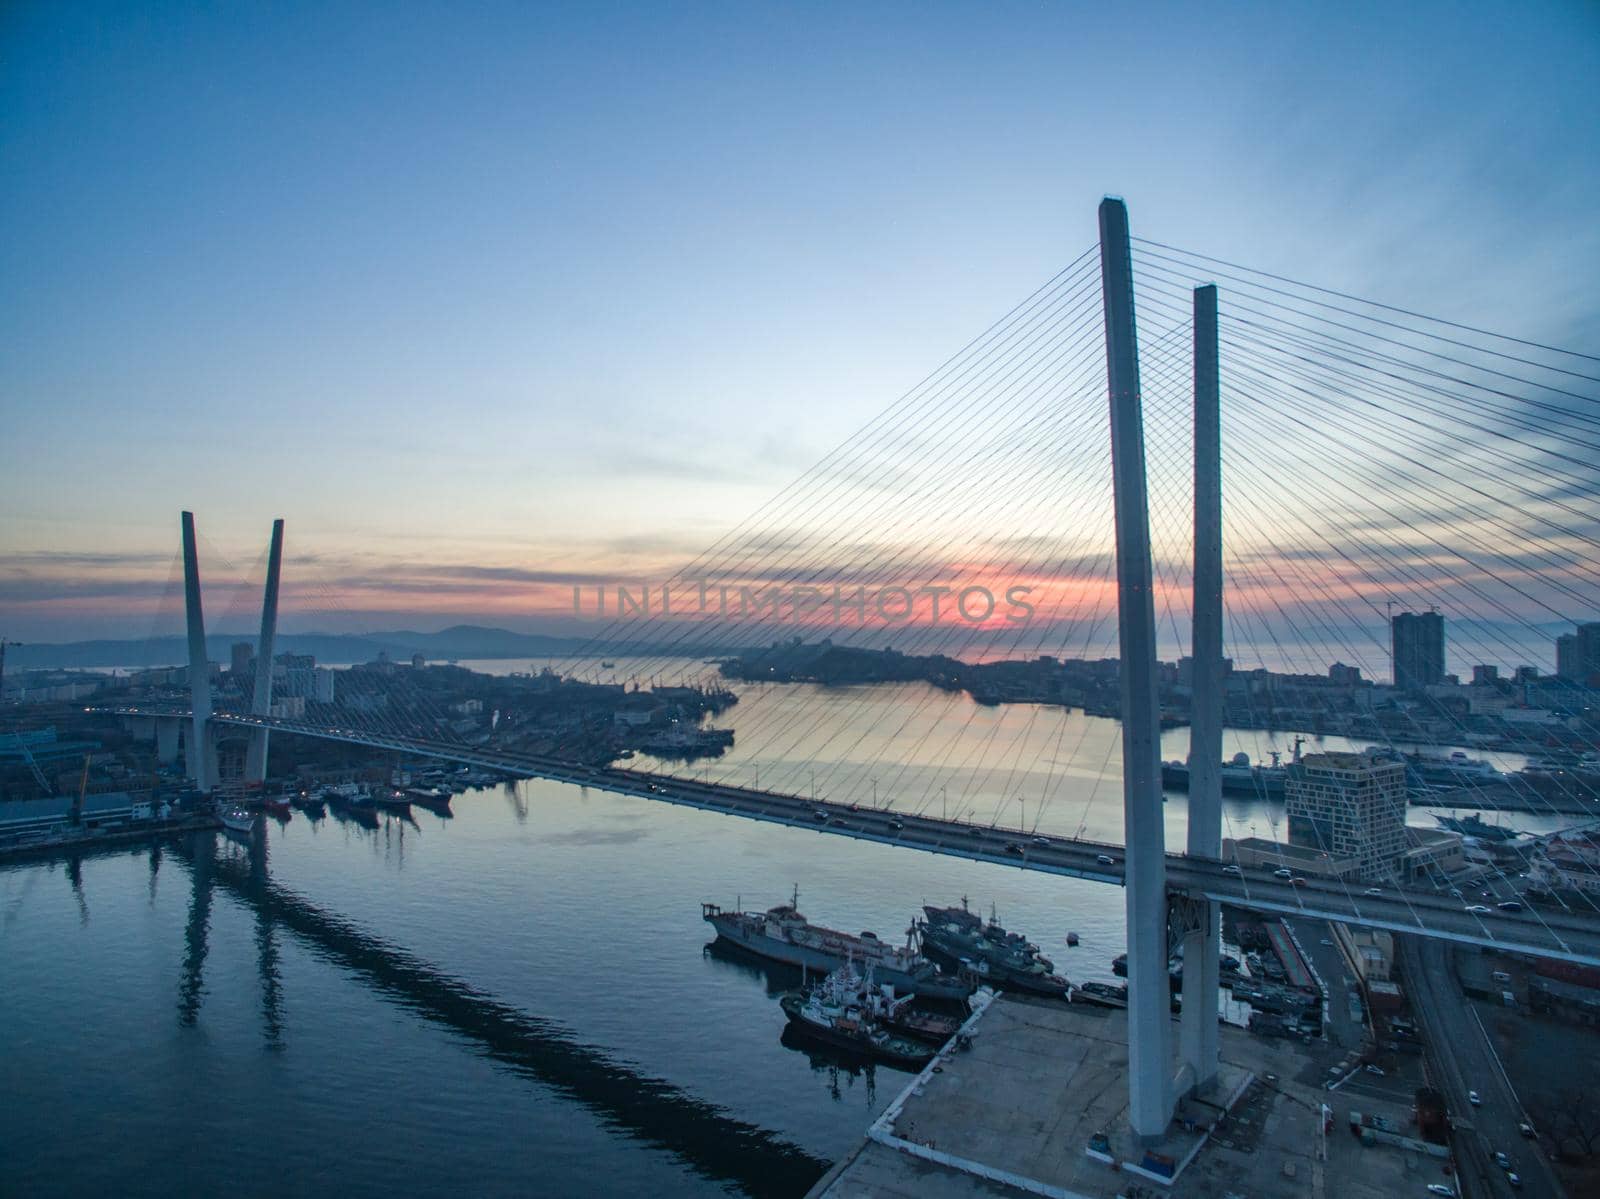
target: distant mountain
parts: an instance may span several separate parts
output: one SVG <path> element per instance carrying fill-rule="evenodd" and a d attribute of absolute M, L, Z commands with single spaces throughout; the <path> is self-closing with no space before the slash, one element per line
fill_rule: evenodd
<path fill-rule="evenodd" d="M 613 643 L 595 646 L 586 638 L 525 634 L 491 627 L 460 625 L 429 633 L 403 630 L 354 635 L 315 633 L 279 634 L 275 649 L 280 653 L 312 654 L 320 663 L 335 665 L 372 661 L 385 650 L 393 660 L 405 661 L 418 652 L 431 661 L 458 659 L 497 659 L 572 654 L 587 650 L 593 653 L 619 654 L 651 652 L 654 647 L 639 643 Z M 6 648 L 6 669 L 148 667 L 187 663 L 187 642 L 180 636 L 134 640 L 92 640 L 52 644 L 29 643 Z M 234 642 L 256 643 L 256 633 L 214 633 L 207 636 L 207 656 L 212 661 L 228 663 Z M 671 652 L 688 656 L 716 652 L 704 647 L 676 646 Z"/>

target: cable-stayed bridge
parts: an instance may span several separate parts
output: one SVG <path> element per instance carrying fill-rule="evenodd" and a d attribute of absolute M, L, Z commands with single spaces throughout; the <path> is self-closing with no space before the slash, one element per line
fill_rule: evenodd
<path fill-rule="evenodd" d="M 281 718 L 214 712 L 213 722 L 245 729 L 265 729 L 535 777 L 825 833 L 1117 885 L 1125 883 L 1124 848 L 1120 844 L 1075 838 L 1039 837 L 1020 830 L 856 806 L 656 772 L 582 765 L 550 757 L 334 727 Z M 1560 911 L 1471 913 L 1458 901 L 1435 891 L 1391 886 L 1369 895 L 1363 885 L 1307 877 L 1299 885 L 1257 872 L 1229 871 L 1228 863 L 1169 853 L 1167 882 L 1174 894 L 1232 904 L 1255 911 L 1319 918 L 1600 966 L 1600 917 Z M 109 705 L 96 710 L 121 717 L 191 719 L 188 710 Z"/>
<path fill-rule="evenodd" d="M 615 644 L 650 646 L 629 668 L 636 678 L 678 675 L 709 646 L 753 683 L 737 709 L 740 747 L 777 764 L 763 790 L 720 778 L 616 768 L 455 737 L 430 697 L 393 675 L 392 692 L 311 720 L 272 716 L 271 671 L 259 672 L 245 710 L 219 711 L 209 686 L 194 521 L 185 513 L 183 571 L 191 696 L 188 707 L 106 709 L 189 733 L 188 769 L 204 790 L 215 778 L 214 731 L 244 729 L 249 777 L 261 778 L 270 732 L 294 733 L 489 767 L 872 840 L 1125 885 L 1129 941 L 1131 1124 L 1152 1136 L 1171 1115 L 1166 953 L 1174 933 L 1185 938 L 1180 1089 L 1205 1088 L 1214 1076 L 1218 904 L 1296 914 L 1600 964 L 1600 889 L 1555 907 L 1487 908 L 1438 883 L 1388 877 L 1282 879 L 1222 861 L 1224 727 L 1332 732 L 1391 751 L 1420 744 L 1580 749 L 1595 738 L 1593 685 L 1600 672 L 1599 357 L 1438 319 L 1131 237 L 1120 201 L 1100 206 L 1100 241 L 705 552 L 650 587 L 614 591 L 613 617 L 561 673 L 598 683 Z M 936 682 L 909 709 L 875 712 L 870 686 L 837 698 L 758 681 L 785 660 L 774 639 L 895 649 L 877 678 Z M 1048 663 L 1054 691 L 1031 693 L 997 669 L 982 686 L 1034 705 L 1015 743 L 973 703 L 959 729 L 920 718 L 924 709 L 1000 660 Z M 1039 834 L 1042 812 L 1090 778 L 1107 777 L 1119 749 L 1122 843 Z M 1186 853 L 1168 854 L 1161 805 L 1161 716 L 1174 703 L 1187 715 L 1189 794 Z M 1321 851 L 1365 855 L 1379 824 L 1398 837 L 1405 799 L 1351 791 L 1346 810 L 1310 827 Z M 1120 742 L 1095 763 L 1039 713 L 1060 703 L 1120 717 Z M 926 814 L 940 778 L 961 788 L 956 810 L 1033 798 L 1035 824 L 1017 829 Z M 259 660 L 272 662 L 281 558 L 281 522 L 268 557 Z M 873 802 L 881 778 L 886 796 L 917 792 L 893 810 Z M 1472 688 L 1455 680 L 1450 658 L 1472 667 Z M 1558 676 L 1533 668 L 1556 645 Z"/>

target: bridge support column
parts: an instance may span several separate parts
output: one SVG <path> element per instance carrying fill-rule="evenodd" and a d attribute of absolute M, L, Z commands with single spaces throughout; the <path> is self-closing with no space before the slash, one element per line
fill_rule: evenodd
<path fill-rule="evenodd" d="M 280 518 L 274 521 L 269 554 L 255 672 L 252 713 L 258 716 L 269 716 L 271 711 L 273 660 L 274 655 L 284 521 Z M 269 729 L 259 728 L 252 731 L 246 758 L 245 779 L 247 783 L 263 783 L 266 775 Z"/>
<path fill-rule="evenodd" d="M 180 721 L 175 718 L 158 718 L 154 721 L 155 727 L 156 755 L 158 763 L 162 765 L 171 765 L 177 762 L 179 751 L 179 733 Z"/>
<path fill-rule="evenodd" d="M 1193 664 L 1189 774 L 1187 853 L 1213 859 L 1220 857 L 1223 675 L 1222 633 L 1223 601 L 1220 412 L 1217 294 L 1214 284 L 1196 288 L 1193 294 L 1194 477 L 1193 614 L 1192 644 Z M 1220 941 L 1220 905 L 1206 901 L 1185 930 L 1183 992 L 1180 1045 L 1185 1077 L 1196 1092 L 1204 1092 L 1215 1082 L 1218 1066 L 1217 1018 Z"/>
<path fill-rule="evenodd" d="M 1128 961 L 1129 1120 L 1134 1135 L 1146 1142 L 1161 1138 L 1170 1121 L 1172 1106 L 1164 830 L 1159 766 L 1157 668 L 1148 508 L 1128 220 L 1123 202 L 1107 197 L 1100 206 L 1099 215 L 1117 547 L 1124 790 L 1126 910 Z"/>
<path fill-rule="evenodd" d="M 207 734 L 211 705 L 209 674 L 198 567 L 197 547 L 193 513 L 184 511 L 181 518 L 185 585 L 185 602 L 192 714 L 192 730 L 186 750 L 186 763 L 189 776 L 202 794 L 210 791 L 214 779 L 208 765 L 213 757 Z"/>

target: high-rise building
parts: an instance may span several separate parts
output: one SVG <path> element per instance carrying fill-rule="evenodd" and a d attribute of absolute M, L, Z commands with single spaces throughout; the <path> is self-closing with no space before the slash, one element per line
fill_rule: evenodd
<path fill-rule="evenodd" d="M 1600 672 L 1600 622 L 1587 622 L 1577 626 L 1575 632 L 1559 636 L 1556 640 L 1557 673 L 1560 677 L 1577 681 L 1587 680 L 1591 676 Z"/>
<path fill-rule="evenodd" d="M 1472 684 L 1479 687 L 1496 685 L 1499 680 L 1498 667 L 1491 664 L 1479 664 L 1472 667 Z"/>
<path fill-rule="evenodd" d="M 1600 673 L 1600 622 L 1588 622 L 1577 626 L 1577 634 L 1580 652 L 1584 666 L 1584 678 Z"/>
<path fill-rule="evenodd" d="M 231 673 L 238 677 L 251 673 L 254 654 L 253 648 L 249 642 L 234 642 L 231 647 Z"/>
<path fill-rule="evenodd" d="M 1404 762 L 1378 760 L 1364 754 L 1329 752 L 1304 756 L 1286 783 L 1286 803 L 1291 841 L 1321 849 L 1335 858 L 1356 858 L 1362 877 L 1377 879 L 1393 877 L 1400 868 L 1407 846 L 1405 833 L 1406 797 Z"/>
<path fill-rule="evenodd" d="M 1404 612 L 1391 619 L 1391 647 L 1395 687 L 1403 691 L 1417 691 L 1443 681 L 1445 676 L 1445 651 L 1444 618 L 1439 612 L 1430 611 L 1423 613 Z"/>
<path fill-rule="evenodd" d="M 1555 643 L 1556 655 L 1556 673 L 1561 678 L 1575 680 L 1582 678 L 1585 672 L 1582 651 L 1578 637 L 1574 632 L 1558 636 Z"/>

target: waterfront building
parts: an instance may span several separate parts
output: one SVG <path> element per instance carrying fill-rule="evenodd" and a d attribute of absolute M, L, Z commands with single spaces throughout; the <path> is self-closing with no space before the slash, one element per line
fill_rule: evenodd
<path fill-rule="evenodd" d="M 1444 618 L 1439 612 L 1431 611 L 1422 613 L 1403 612 L 1391 619 L 1391 648 L 1395 686 L 1402 691 L 1413 692 L 1445 681 L 1445 645 Z"/>
<path fill-rule="evenodd" d="M 1355 859 L 1361 878 L 1392 878 L 1401 867 L 1408 848 L 1405 830 L 1406 797 L 1404 764 L 1351 753 L 1331 752 L 1307 755 L 1291 773 L 1286 785 L 1286 803 L 1291 840 L 1322 850 L 1339 859 Z"/>

